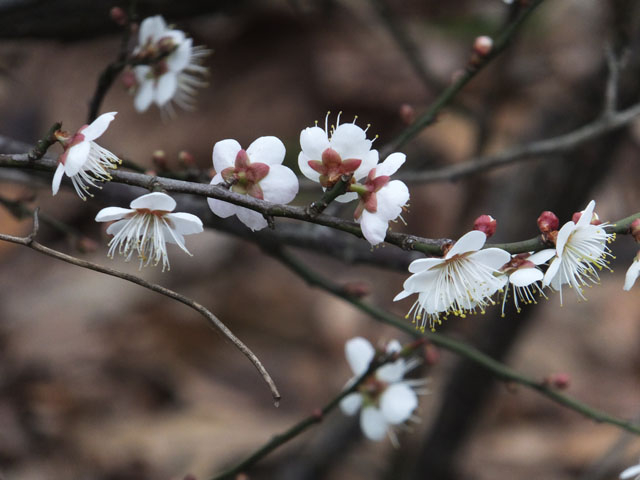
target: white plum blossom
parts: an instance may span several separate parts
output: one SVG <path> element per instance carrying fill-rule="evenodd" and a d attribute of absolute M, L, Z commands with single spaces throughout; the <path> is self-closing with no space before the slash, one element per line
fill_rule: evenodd
<path fill-rule="evenodd" d="M 403 380 L 404 375 L 418 364 L 418 360 L 406 360 L 402 357 L 394 361 L 381 366 L 358 386 L 357 391 L 349 394 L 341 400 L 340 407 L 344 414 L 351 416 L 356 414 L 360 410 L 360 426 L 366 437 L 372 440 L 381 440 L 388 434 L 395 445 L 397 441 L 391 427 L 397 425 L 403 424 L 412 418 L 412 414 L 418 405 L 417 393 L 425 393 L 415 388 L 425 384 L 425 380 Z M 376 354 L 374 347 L 365 338 L 357 337 L 346 342 L 345 348 L 346 357 L 354 376 L 346 386 L 350 385 L 367 371 Z M 387 354 L 401 351 L 401 344 L 395 340 L 388 343 L 385 349 Z"/>
<path fill-rule="evenodd" d="M 328 127 L 328 113 L 326 116 L 324 129 L 317 126 L 305 128 L 300 135 L 301 151 L 298 158 L 298 164 L 301 171 L 306 177 L 315 182 L 319 182 L 324 189 L 331 188 L 344 175 L 353 174 L 353 179 L 358 180 L 367 176 L 370 170 L 378 163 L 379 155 L 377 150 L 371 149 L 372 141 L 366 138 L 366 131 L 353 123 L 340 124 L 340 115 L 338 115 L 336 126 Z M 356 199 L 358 195 L 354 192 L 348 192 L 335 199 L 341 202 L 348 202 Z"/>
<path fill-rule="evenodd" d="M 486 306 L 496 303 L 490 297 L 504 286 L 505 282 L 498 270 L 512 258 L 508 252 L 498 248 L 489 248 L 481 250 L 486 241 L 486 234 L 476 229 L 464 235 L 451 247 L 443 258 L 426 258 L 413 261 L 409 267 L 409 272 L 414 273 L 403 283 L 403 290 L 394 298 L 395 302 L 416 293 L 418 298 L 407 315 L 408 319 L 413 311 L 413 322 L 424 331 L 427 322 L 432 331 L 441 321 L 441 314 L 446 319 L 449 314 L 465 317 L 467 313 L 484 312 Z"/>
<path fill-rule="evenodd" d="M 55 137 L 64 147 L 64 152 L 58 159 L 58 165 L 53 177 L 52 188 L 52 194 L 56 196 L 64 173 L 69 177 L 77 193 L 82 200 L 86 200 L 86 195 L 92 196 L 88 191 L 90 186 L 100 188 L 95 182 L 103 182 L 111 180 L 110 169 L 114 169 L 122 162 L 116 155 L 98 145 L 94 140 L 100 137 L 106 130 L 115 117 L 117 112 L 109 112 L 101 115 L 88 125 L 84 125 L 73 135 L 59 131 L 55 133 Z"/>
<path fill-rule="evenodd" d="M 585 299 L 582 291 L 584 286 L 588 285 L 588 281 L 595 283 L 599 282 L 598 270 L 608 267 L 608 257 L 612 256 L 607 244 L 615 238 L 614 234 L 607 233 L 605 229 L 609 224 L 601 224 L 595 225 L 591 223 L 594 213 L 595 201 L 591 200 L 577 221 L 570 221 L 562 226 L 557 235 L 554 256 L 543 278 L 543 286 L 550 286 L 555 290 L 560 292 L 560 300 L 562 304 L 562 285 L 569 284 L 581 298 Z"/>
<path fill-rule="evenodd" d="M 633 286 L 640 273 L 640 252 L 639 252 L 635 257 L 626 273 L 625 277 L 625 281 L 623 289 L 628 292 Z"/>
<path fill-rule="evenodd" d="M 140 25 L 138 45 L 134 51 L 134 59 L 143 63 L 133 67 L 136 87 L 134 106 L 139 113 L 146 111 L 152 103 L 165 110 L 172 111 L 171 101 L 184 109 L 192 109 L 196 88 L 206 86 L 207 84 L 200 78 L 207 74 L 207 68 L 201 65 L 202 58 L 211 53 L 202 46 L 192 46 L 192 39 L 186 37 L 185 33 L 179 30 L 168 28 L 162 16 L 157 15 L 143 20 Z"/>
<path fill-rule="evenodd" d="M 533 254 L 527 253 L 514 255 L 511 260 L 499 270 L 504 273 L 505 282 L 502 306 L 502 316 L 505 316 L 504 309 L 507 298 L 509 294 L 509 287 L 511 286 L 514 301 L 518 314 L 521 310 L 519 302 L 527 304 L 536 303 L 535 297 L 535 293 L 545 296 L 543 291 L 538 283 L 543 279 L 544 275 L 542 271 L 536 266 L 543 264 L 550 259 L 554 255 L 555 251 L 551 249 L 547 249 Z"/>
<path fill-rule="evenodd" d="M 621 480 L 627 480 L 632 478 L 635 480 L 640 480 L 640 463 L 637 464 L 630 467 L 629 467 L 622 472 L 620 473 L 619 478 Z"/>
<path fill-rule="evenodd" d="M 107 229 L 107 233 L 114 236 L 109 243 L 108 257 L 114 258 L 116 251 L 124 256 L 128 262 L 136 252 L 140 261 L 140 267 L 162 263 L 162 270 L 170 268 L 166 246 L 166 242 L 174 243 L 187 254 L 191 255 L 185 246 L 184 235 L 199 233 L 203 231 L 203 224 L 197 216 L 183 212 L 172 213 L 176 206 L 175 200 L 167 194 L 159 192 L 153 192 L 139 197 L 131 202 L 129 209 L 117 207 L 108 207 L 99 211 L 95 219 L 98 223 L 114 221 Z"/>
<path fill-rule="evenodd" d="M 407 186 L 399 180 L 390 181 L 390 176 L 396 172 L 405 161 L 406 157 L 403 153 L 393 153 L 384 161 L 370 170 L 363 185 L 358 185 L 359 204 L 355 212 L 354 217 L 361 226 L 362 232 L 365 238 L 372 245 L 376 245 L 384 241 L 388 227 L 389 222 L 398 218 L 409 199 L 409 192 Z"/>
<path fill-rule="evenodd" d="M 211 182 L 212 186 L 222 183 L 229 185 L 231 191 L 274 203 L 285 204 L 293 200 L 297 194 L 299 186 L 297 177 L 291 169 L 282 165 L 285 154 L 285 146 L 278 138 L 271 136 L 257 138 L 245 151 L 236 140 L 228 139 L 217 142 L 214 146 L 212 157 L 214 169 L 216 173 Z M 268 225 L 263 215 L 258 212 L 217 199 L 207 198 L 208 204 L 213 213 L 223 218 L 235 215 L 242 222 L 252 230 L 260 230 Z"/>

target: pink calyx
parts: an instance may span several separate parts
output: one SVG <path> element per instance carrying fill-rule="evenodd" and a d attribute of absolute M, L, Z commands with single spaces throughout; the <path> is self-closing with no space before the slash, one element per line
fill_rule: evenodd
<path fill-rule="evenodd" d="M 266 164 L 258 162 L 252 163 L 246 151 L 241 149 L 236 156 L 234 167 L 229 167 L 222 170 L 221 175 L 225 182 L 231 185 L 231 190 L 236 193 L 245 194 L 263 200 L 264 195 L 259 183 L 263 179 L 268 175 L 270 167 Z"/>
<path fill-rule="evenodd" d="M 337 183 L 341 176 L 353 174 L 362 163 L 362 159 L 348 159 L 342 160 L 341 156 L 334 149 L 328 148 L 322 152 L 322 160 L 312 160 L 308 161 L 309 167 L 320 174 L 319 181 L 322 186 L 326 188 L 331 188 Z"/>

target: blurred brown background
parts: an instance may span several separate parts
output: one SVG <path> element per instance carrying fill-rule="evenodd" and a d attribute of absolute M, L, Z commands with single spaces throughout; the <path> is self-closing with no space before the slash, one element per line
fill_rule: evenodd
<path fill-rule="evenodd" d="M 209 230 L 186 239 L 193 258 L 171 249 L 171 272 L 147 267 L 139 274 L 192 297 L 215 313 L 262 359 L 284 395 L 279 409 L 274 408 L 264 384 L 246 359 L 190 309 L 133 285 L 61 263 L 15 245 L 0 244 L 0 479 L 180 479 L 189 472 L 205 479 L 239 459 L 334 396 L 351 376 L 343 354 L 344 341 L 358 334 L 371 340 L 405 338 L 322 292 L 310 288 L 250 242 Z M 155 150 L 165 150 L 170 166 L 178 169 L 177 152 L 188 150 L 203 170 L 210 169 L 213 143 L 233 137 L 246 146 L 260 135 L 278 135 L 287 147 L 287 163 L 296 165 L 299 132 L 331 110 L 370 128 L 379 149 L 402 130 L 401 105 L 410 104 L 419 115 L 467 62 L 475 36 L 499 32 L 516 9 L 498 0 L 455 1 L 276 0 L 264 2 L 138 2 L 139 18 L 158 13 L 216 52 L 208 58 L 210 88 L 199 91 L 197 112 L 181 112 L 168 122 L 154 109 L 136 115 L 131 98 L 117 81 L 101 109 L 120 112 L 100 144 L 147 167 Z M 249 478 L 306 479 L 613 479 L 640 454 L 640 440 L 621 438 L 620 430 L 591 422 L 528 390 L 493 383 L 485 373 L 443 351 L 440 363 L 418 374 L 431 376 L 430 395 L 421 398 L 420 424 L 400 436 L 401 449 L 364 440 L 353 422 L 338 411 L 253 469 Z M 640 92 L 636 1 L 546 1 L 529 19 L 514 44 L 474 80 L 432 126 L 402 150 L 408 155 L 406 171 L 451 164 L 520 144 L 565 133 L 594 119 L 601 113 L 607 75 L 605 46 L 627 53 L 620 81 L 620 108 L 636 103 Z M 625 235 L 613 244 L 617 260 L 583 303 L 569 290 L 561 309 L 557 295 L 520 315 L 494 319 L 493 314 L 452 320 L 441 330 L 467 340 L 531 376 L 541 379 L 554 371 L 571 374 L 570 395 L 625 419 L 640 416 L 638 290 L 622 292 L 623 275 L 637 248 Z M 640 122 L 565 152 L 452 183 L 412 185 L 408 225 L 392 228 L 428 237 L 459 237 L 479 214 L 489 213 L 500 220 L 496 241 L 522 240 L 536 235 L 535 217 L 543 210 L 555 210 L 563 222 L 594 197 L 601 219 L 616 220 L 638 211 Z M 114 1 L 15 2 L 0 2 L 0 134 L 32 144 L 57 119 L 70 131 L 83 124 L 98 75 L 117 53 L 121 36 L 107 14 Z M 136 274 L 138 265 L 106 258 L 107 235 L 92 220 L 98 210 L 120 197 L 121 206 L 143 191 L 108 185 L 94 200 L 83 204 L 69 189 L 52 198 L 46 175 L 31 202 L 99 243 L 96 251 L 82 254 L 73 240 L 43 225 L 40 240 L 47 245 Z M 367 280 L 371 285 L 370 301 L 404 315 L 409 303 L 391 304 L 407 273 L 368 266 L 349 265 L 300 249 L 299 256 L 339 282 Z M 414 42 L 426 74 L 417 73 L 390 31 L 394 19 Z M 32 224 L 0 208 L 0 232 L 19 235 L 28 233 Z M 0 175 L 0 196 L 10 199 L 27 199 L 34 189 Z M 209 221 L 204 199 L 178 199 Z M 310 202 L 318 192 L 303 194 L 296 203 Z"/>

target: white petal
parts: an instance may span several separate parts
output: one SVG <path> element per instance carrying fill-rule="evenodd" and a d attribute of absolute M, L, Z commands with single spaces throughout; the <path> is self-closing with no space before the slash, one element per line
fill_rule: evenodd
<path fill-rule="evenodd" d="M 507 263 L 511 260 L 511 254 L 510 254 L 504 250 L 497 248 L 489 248 L 487 249 L 481 250 L 470 255 L 469 258 L 481 263 L 495 270 L 497 270 Z"/>
<path fill-rule="evenodd" d="M 150 79 L 145 79 L 139 83 L 138 89 L 135 96 L 134 101 L 134 107 L 136 111 L 140 113 L 146 111 L 149 107 L 153 100 L 154 90 L 154 86 L 155 82 Z"/>
<path fill-rule="evenodd" d="M 140 196 L 129 204 L 131 209 L 146 209 L 160 211 L 172 212 L 176 206 L 175 200 L 167 194 L 160 192 L 154 192 Z"/>
<path fill-rule="evenodd" d="M 238 206 L 227 202 L 216 199 L 211 198 L 207 198 L 207 202 L 210 208 L 214 214 L 222 218 L 227 218 L 231 216 L 236 214 Z"/>
<path fill-rule="evenodd" d="M 341 195 L 337 197 L 336 198 L 335 200 L 341 203 L 348 203 L 353 201 L 357 199 L 359 195 L 355 192 L 348 192 L 346 193 Z"/>
<path fill-rule="evenodd" d="M 327 134 L 324 130 L 316 126 L 307 128 L 301 131 L 300 138 L 300 143 L 302 151 L 307 158 L 307 160 L 321 160 L 322 153 L 330 146 Z"/>
<path fill-rule="evenodd" d="M 590 224 L 593 217 L 593 212 L 595 208 L 595 201 L 591 200 L 587 206 L 583 211 L 581 216 L 576 225 L 582 227 Z"/>
<path fill-rule="evenodd" d="M 550 264 L 545 273 L 542 284 L 543 286 L 547 286 L 551 284 L 555 277 L 558 272 L 561 265 L 561 260 L 559 257 L 555 257 Z"/>
<path fill-rule="evenodd" d="M 356 337 L 347 341 L 345 345 L 345 352 L 346 358 L 354 374 L 358 376 L 362 375 L 368 368 L 375 355 L 375 350 L 369 341 L 361 337 Z"/>
<path fill-rule="evenodd" d="M 175 231 L 182 235 L 188 235 L 203 232 L 203 225 L 201 220 L 195 215 L 181 212 L 166 214 L 165 219 L 169 220 L 173 225 Z"/>
<path fill-rule="evenodd" d="M 88 158 L 90 150 L 90 141 L 83 141 L 69 148 L 65 161 L 65 173 L 70 177 L 77 174 L 81 170 Z"/>
<path fill-rule="evenodd" d="M 399 352 L 402 350 L 402 346 L 400 342 L 399 341 L 394 339 L 388 342 L 385 348 L 385 352 L 388 353 L 394 353 Z"/>
<path fill-rule="evenodd" d="M 268 226 L 267 220 L 258 212 L 248 209 L 244 207 L 239 207 L 236 213 L 238 219 L 253 231 L 260 230 Z"/>
<path fill-rule="evenodd" d="M 304 151 L 300 151 L 298 158 L 298 166 L 302 174 L 309 179 L 315 182 L 319 182 L 320 174 L 316 171 L 311 168 L 308 163 L 312 159 L 306 155 Z"/>
<path fill-rule="evenodd" d="M 405 163 L 406 159 L 406 155 L 402 153 L 397 152 L 391 154 L 380 164 L 376 166 L 376 176 L 391 176 Z"/>
<path fill-rule="evenodd" d="M 286 152 L 285 147 L 281 140 L 274 136 L 264 136 L 255 140 L 247 149 L 247 153 L 252 163 L 255 162 L 264 163 L 268 165 L 279 165 L 283 162 Z"/>
<path fill-rule="evenodd" d="M 376 378 L 384 382 L 388 383 L 392 383 L 399 382 L 403 377 L 406 372 L 406 362 L 401 358 L 394 362 L 388 363 L 382 366 L 376 370 Z"/>
<path fill-rule="evenodd" d="M 92 141 L 99 137 L 105 132 L 109 125 L 114 119 L 117 112 L 110 112 L 101 115 L 95 119 L 92 123 L 85 128 L 80 131 L 84 135 L 85 141 L 87 140 Z"/>
<path fill-rule="evenodd" d="M 365 210 L 359 220 L 364 238 L 372 245 L 374 246 L 384 241 L 388 227 L 388 221 L 373 213 L 371 213 Z"/>
<path fill-rule="evenodd" d="M 158 15 L 146 18 L 140 23 L 139 38 L 139 45 L 142 46 L 149 40 L 154 41 L 162 35 L 166 29 L 166 25 L 162 16 Z"/>
<path fill-rule="evenodd" d="M 157 80 L 155 96 L 155 101 L 158 106 L 164 106 L 175 94 L 178 86 L 177 75 L 175 72 L 170 71 L 165 73 Z"/>
<path fill-rule="evenodd" d="M 377 441 L 384 439 L 386 434 L 388 425 L 380 410 L 374 407 L 370 406 L 363 409 L 360 418 L 360 425 L 363 432 L 367 438 Z"/>
<path fill-rule="evenodd" d="M 357 181 L 367 176 L 372 168 L 376 167 L 379 159 L 379 155 L 378 151 L 374 149 L 369 151 L 370 152 L 365 153 L 363 157 L 357 157 L 362 159 L 362 164 L 358 167 L 354 173 L 354 177 Z"/>
<path fill-rule="evenodd" d="M 397 383 L 388 387 L 381 396 L 380 401 L 380 409 L 385 419 L 391 424 L 397 424 L 402 423 L 409 419 L 411 415 L 418 405 L 417 393 L 404 383 Z"/>
<path fill-rule="evenodd" d="M 360 408 L 362 404 L 362 395 L 358 393 L 351 393 L 343 398 L 340 402 L 340 408 L 343 413 L 350 416 L 354 415 Z"/>
<path fill-rule="evenodd" d="M 393 180 L 378 191 L 376 195 L 377 199 L 377 210 L 376 214 L 387 220 L 395 220 L 402 212 L 402 207 L 409 202 L 409 191 L 407 186 L 402 182 L 398 180 Z M 378 173 L 377 167 L 375 172 Z"/>
<path fill-rule="evenodd" d="M 640 273 L 640 262 L 636 258 L 632 263 L 626 273 L 625 277 L 624 290 L 628 291 L 631 289 Z"/>
<path fill-rule="evenodd" d="M 366 139 L 366 134 L 363 129 L 354 124 L 348 123 L 338 126 L 331 136 L 330 145 L 340 155 L 343 160 L 354 158 L 364 159 L 371 148 L 371 141 Z"/>
<path fill-rule="evenodd" d="M 133 210 L 119 207 L 107 207 L 99 211 L 95 218 L 95 222 L 106 222 L 123 219 L 127 214 L 134 212 Z"/>
<path fill-rule="evenodd" d="M 461 237 L 453 246 L 446 255 L 445 259 L 449 259 L 455 255 L 456 255 L 479 250 L 483 247 L 486 241 L 486 236 L 483 232 L 476 230 L 472 230 Z"/>
<path fill-rule="evenodd" d="M 224 169 L 235 165 L 236 156 L 241 149 L 240 145 L 236 140 L 230 139 L 224 139 L 226 140 L 218 141 L 214 146 L 212 156 L 214 169 L 219 174 Z"/>
<path fill-rule="evenodd" d="M 537 281 L 542 280 L 544 276 L 542 272 L 536 268 L 520 268 L 510 275 L 509 278 L 510 283 L 511 283 L 517 287 L 522 287 L 530 285 Z"/>
<path fill-rule="evenodd" d="M 424 291 L 432 288 L 432 282 L 440 275 L 440 271 L 435 269 L 431 269 L 417 273 L 411 276 L 404 282 L 403 287 L 404 290 L 410 291 L 415 293 Z"/>
<path fill-rule="evenodd" d="M 547 249 L 534 253 L 525 259 L 537 265 L 543 264 L 553 257 L 556 253 L 555 249 Z"/>
<path fill-rule="evenodd" d="M 427 270 L 436 265 L 443 263 L 443 260 L 439 258 L 421 258 L 413 261 L 409 266 L 408 271 L 412 273 L 418 273 Z"/>
<path fill-rule="evenodd" d="M 556 252 L 558 256 L 562 256 L 566 243 L 571 235 L 576 229 L 577 225 L 573 221 L 569 221 L 561 227 L 558 233 L 556 240 Z"/>
<path fill-rule="evenodd" d="M 167 57 L 167 64 L 169 68 L 173 72 L 180 72 L 186 68 L 190 61 L 192 52 L 192 39 L 187 39 L 179 43 L 179 45 L 173 53 Z"/>
<path fill-rule="evenodd" d="M 403 290 L 394 297 L 393 300 L 394 302 L 397 301 L 401 300 L 417 292 Z"/>
<path fill-rule="evenodd" d="M 624 480 L 640 475 L 640 464 L 629 467 L 619 474 L 619 479 Z"/>
<path fill-rule="evenodd" d="M 106 230 L 106 233 L 110 235 L 115 235 L 121 231 L 128 223 L 130 219 L 124 219 L 117 221 L 109 225 Z"/>
<path fill-rule="evenodd" d="M 56 195 L 59 190 L 59 189 L 64 172 L 65 168 L 63 164 L 59 163 L 54 174 L 52 184 L 52 195 Z"/>
<path fill-rule="evenodd" d="M 268 175 L 262 180 L 259 183 L 264 195 L 264 200 L 275 203 L 286 204 L 292 201 L 298 193 L 299 185 L 298 180 L 294 172 L 290 169 L 282 165 L 271 165 Z"/>

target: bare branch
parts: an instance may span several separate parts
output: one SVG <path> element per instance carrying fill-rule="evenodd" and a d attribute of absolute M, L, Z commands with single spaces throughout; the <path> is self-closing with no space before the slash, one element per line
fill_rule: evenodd
<path fill-rule="evenodd" d="M 26 246 L 40 253 L 74 265 L 128 281 L 173 299 L 193 309 L 206 318 L 211 326 L 218 330 L 240 350 L 253 364 L 269 387 L 274 401 L 277 406 L 281 397 L 277 388 L 271 377 L 256 355 L 223 324 L 216 316 L 203 306 L 187 297 L 167 288 L 147 281 L 139 277 L 103 266 L 65 254 L 47 247 L 35 241 L 39 224 L 38 219 L 38 209 L 34 213 L 34 224 L 32 233 L 26 237 L 17 237 L 4 234 L 0 234 L 0 240 Z"/>

